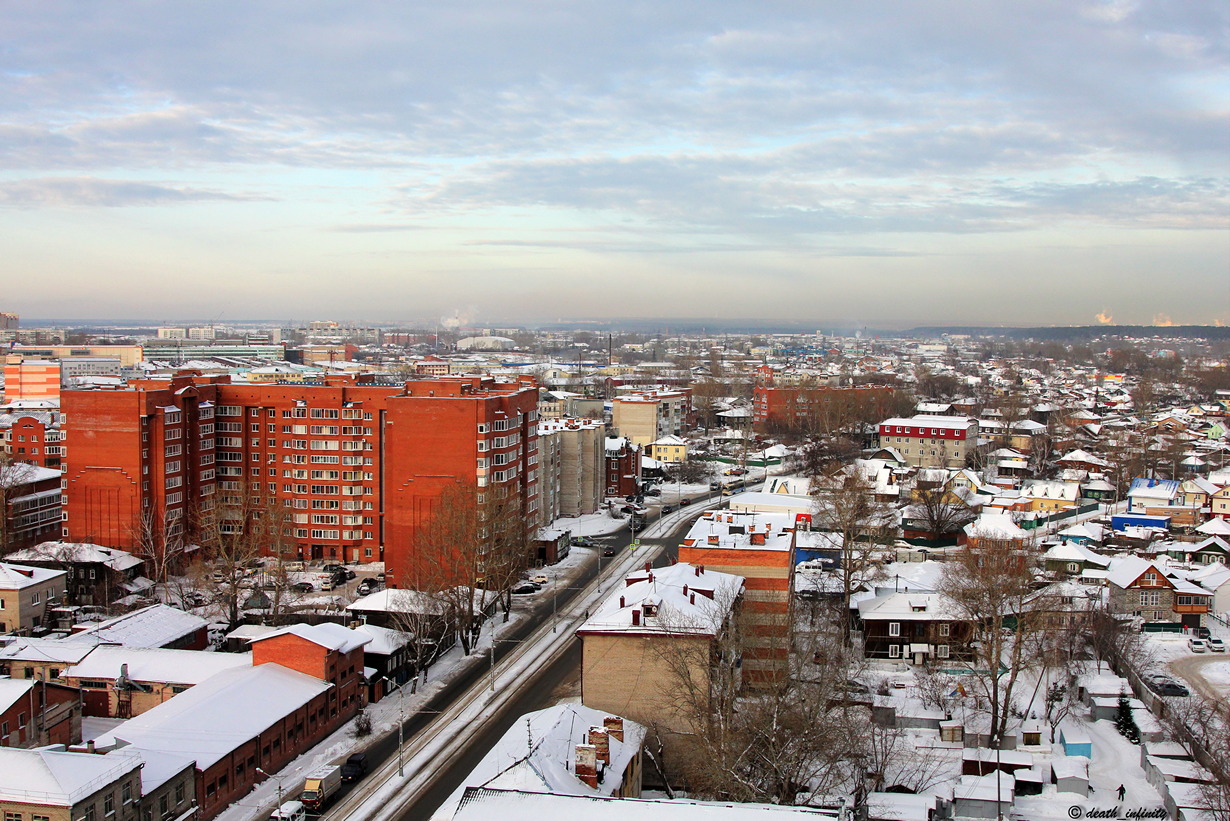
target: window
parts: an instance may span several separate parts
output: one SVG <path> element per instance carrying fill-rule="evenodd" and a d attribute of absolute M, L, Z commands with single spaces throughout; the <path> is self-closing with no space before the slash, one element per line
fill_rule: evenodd
<path fill-rule="evenodd" d="M 1140 604 L 1144 606 L 1160 606 L 1160 591 L 1140 591 L 1139 595 L 1140 599 Z"/>
<path fill-rule="evenodd" d="M 889 646 L 889 658 L 899 658 L 901 654 L 901 646 L 894 644 Z"/>
<path fill-rule="evenodd" d="M 890 622 L 888 625 L 888 635 L 894 637 L 900 636 L 900 622 Z"/>
<path fill-rule="evenodd" d="M 113 793 L 109 793 L 104 796 L 103 803 L 104 814 L 109 817 L 115 815 L 115 799 Z"/>
<path fill-rule="evenodd" d="M 184 784 L 181 780 L 176 786 L 175 791 L 175 796 L 176 804 L 182 804 L 185 797 L 185 788 Z"/>
<path fill-rule="evenodd" d="M 949 636 L 951 631 L 951 625 L 947 623 L 942 623 L 938 625 L 938 634 L 941 636 Z"/>
<path fill-rule="evenodd" d="M 937 649 L 937 654 L 938 658 L 949 658 L 950 652 L 950 646 L 947 644 L 940 644 Z"/>

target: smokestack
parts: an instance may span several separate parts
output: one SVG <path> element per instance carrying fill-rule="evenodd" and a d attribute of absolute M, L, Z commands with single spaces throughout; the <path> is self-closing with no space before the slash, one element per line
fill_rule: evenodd
<path fill-rule="evenodd" d="M 610 759 L 609 738 L 605 729 L 601 727 L 590 727 L 588 734 L 588 742 L 596 749 L 596 759 L 606 765 L 610 765 Z"/>
<path fill-rule="evenodd" d="M 622 596 L 620 598 L 620 608 L 622 609 L 626 607 L 626 603 L 625 598 L 626 597 Z"/>
<path fill-rule="evenodd" d="M 683 589 L 683 593 L 686 597 L 688 594 L 688 585 L 684 583 Z"/>
<path fill-rule="evenodd" d="M 610 737 L 622 742 L 624 741 L 624 729 L 623 718 L 608 716 L 604 718 L 604 727 Z"/>
<path fill-rule="evenodd" d="M 640 609 L 633 609 L 631 615 L 631 622 L 633 626 L 640 626 Z"/>
<path fill-rule="evenodd" d="M 577 777 L 592 788 L 597 789 L 598 784 L 596 762 L 596 748 L 592 745 L 582 744 L 576 746 L 575 773 Z"/>

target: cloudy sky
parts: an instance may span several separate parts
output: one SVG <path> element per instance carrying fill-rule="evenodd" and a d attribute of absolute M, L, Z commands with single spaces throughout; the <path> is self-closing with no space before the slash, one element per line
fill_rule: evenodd
<path fill-rule="evenodd" d="M 0 308 L 33 317 L 425 319 L 456 315 L 492 323 L 600 317 L 755 317 L 903 327 L 921 323 L 1046 324 L 1230 322 L 1230 6 L 1222 0 L 1004 0 L 871 2 L 459 0 L 453 2 L 273 0 L 79 3 L 43 0 L 0 5 L 0 219 L 3 254 Z"/>

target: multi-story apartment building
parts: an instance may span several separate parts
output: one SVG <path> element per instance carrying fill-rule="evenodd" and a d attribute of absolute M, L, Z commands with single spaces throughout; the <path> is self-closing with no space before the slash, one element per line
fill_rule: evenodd
<path fill-rule="evenodd" d="M 29 547 L 46 540 L 55 538 L 59 531 L 62 514 L 61 497 L 61 471 L 18 461 L 0 463 L 0 554 Z"/>
<path fill-rule="evenodd" d="M 30 634 L 33 630 L 47 625 L 52 607 L 63 603 L 66 589 L 66 572 L 62 571 L 0 563 L 0 633 L 19 633 Z"/>
<path fill-rule="evenodd" d="M 912 466 L 923 468 L 960 468 L 965 466 L 967 456 L 977 445 L 979 428 L 977 420 L 964 417 L 950 416 L 919 415 L 909 418 L 889 418 L 878 425 L 880 448 L 894 448 Z"/>
<path fill-rule="evenodd" d="M 556 507 L 560 516 L 578 516 L 595 512 L 604 498 L 603 478 L 605 467 L 604 426 L 599 420 L 565 419 L 543 420 L 539 426 L 540 450 L 547 453 L 543 443 L 550 441 L 556 467 L 554 473 L 557 480 L 554 484 L 557 494 Z"/>
<path fill-rule="evenodd" d="M 643 447 L 667 435 L 682 435 L 690 424 L 691 410 L 691 393 L 689 389 L 674 390 L 658 390 L 616 397 L 612 406 L 612 421 L 619 434 L 627 438 L 636 446 Z"/>
<path fill-rule="evenodd" d="M 397 584 L 406 573 L 416 530 L 425 523 L 445 488 L 462 483 L 482 494 L 495 487 L 519 499 L 529 521 L 538 511 L 536 391 L 517 383 L 502 383 L 486 377 L 457 377 L 375 385 L 362 375 L 331 375 L 316 383 L 276 384 L 232 384 L 229 377 L 182 374 L 167 380 L 136 380 L 121 390 L 65 391 L 64 400 L 68 444 L 75 450 L 65 472 L 69 502 L 63 531 L 66 538 L 124 548 L 148 548 L 152 531 L 156 542 L 193 537 L 200 512 L 247 489 L 292 512 L 291 539 L 299 558 L 388 562 L 389 584 Z"/>
<path fill-rule="evenodd" d="M 63 457 L 63 451 L 60 413 L 56 410 L 18 410 L 0 414 L 0 439 L 4 452 L 15 461 L 59 470 Z"/>
<path fill-rule="evenodd" d="M 826 384 L 799 384 L 777 385 L 771 380 L 761 379 L 753 389 L 753 423 L 761 430 L 811 431 L 832 429 L 861 418 L 878 418 L 889 412 L 897 392 L 892 386 L 833 386 Z"/>

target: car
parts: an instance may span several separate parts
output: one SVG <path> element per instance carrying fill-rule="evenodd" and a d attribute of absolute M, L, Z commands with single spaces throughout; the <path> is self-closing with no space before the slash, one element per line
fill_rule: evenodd
<path fill-rule="evenodd" d="M 384 582 L 386 577 L 384 571 L 376 572 L 375 578 L 382 583 Z"/>
<path fill-rule="evenodd" d="M 360 752 L 351 754 L 342 766 L 341 774 L 343 782 L 352 782 L 357 780 L 367 773 L 367 761 L 365 753 Z"/>
<path fill-rule="evenodd" d="M 322 571 L 330 573 L 334 573 L 338 571 L 342 571 L 345 569 L 343 565 L 338 563 L 329 563 L 322 565 Z"/>
<path fill-rule="evenodd" d="M 676 508 L 676 506 L 672 504 L 663 504 L 660 509 L 662 514 L 667 514 L 673 512 Z"/>
<path fill-rule="evenodd" d="M 1193 634 L 1197 637 L 1203 639 L 1207 639 L 1211 638 L 1211 632 L 1209 628 L 1205 626 L 1198 626 L 1193 629 Z"/>
<path fill-rule="evenodd" d="M 1190 695 L 1189 690 L 1174 680 L 1164 675 L 1156 675 L 1146 679 L 1147 686 L 1159 695 L 1168 696 L 1185 697 Z"/>
<path fill-rule="evenodd" d="M 616 549 L 612 547 L 606 547 L 602 553 L 603 557 L 612 557 L 616 555 Z"/>
<path fill-rule="evenodd" d="M 187 607 L 200 607 L 206 605 L 209 601 L 208 597 L 199 591 L 186 591 L 182 597 L 182 603 Z"/>
<path fill-rule="evenodd" d="M 512 593 L 517 595 L 530 594 L 538 591 L 540 589 L 535 585 L 527 582 L 518 585 L 512 589 Z"/>
<path fill-rule="evenodd" d="M 536 574 L 528 578 L 528 582 L 539 585 L 546 585 L 550 580 L 546 574 Z"/>
<path fill-rule="evenodd" d="M 644 490 L 644 495 L 654 497 L 661 497 L 661 490 L 657 488 L 648 488 Z"/>
<path fill-rule="evenodd" d="M 690 497 L 684 497 L 679 500 L 679 504 L 681 507 L 691 505 L 693 501 Z"/>
<path fill-rule="evenodd" d="M 595 547 L 596 544 L 592 538 L 582 536 L 580 537 L 573 537 L 569 540 L 571 545 L 577 547 Z"/>
<path fill-rule="evenodd" d="M 299 593 L 309 593 L 315 591 L 315 586 L 310 582 L 302 581 L 292 585 L 292 590 Z"/>
<path fill-rule="evenodd" d="M 365 580 L 359 584 L 356 590 L 357 595 L 361 596 L 365 596 L 370 594 L 376 590 L 376 586 L 369 580 Z"/>
<path fill-rule="evenodd" d="M 1205 640 L 1209 651 L 1222 653 L 1226 652 L 1226 647 L 1224 642 L 1222 639 L 1215 637 L 1211 637 Z"/>
<path fill-rule="evenodd" d="M 336 585 L 333 578 L 328 578 L 320 581 L 320 591 L 330 591 L 334 589 Z"/>
<path fill-rule="evenodd" d="M 1188 640 L 1189 649 L 1194 653 L 1203 653 L 1207 651 L 1208 647 L 1204 639 L 1197 638 L 1193 637 Z"/>
<path fill-rule="evenodd" d="M 709 484 L 709 490 L 713 491 L 716 490 L 722 490 L 723 486 L 722 482 L 718 481 L 711 481 Z"/>

